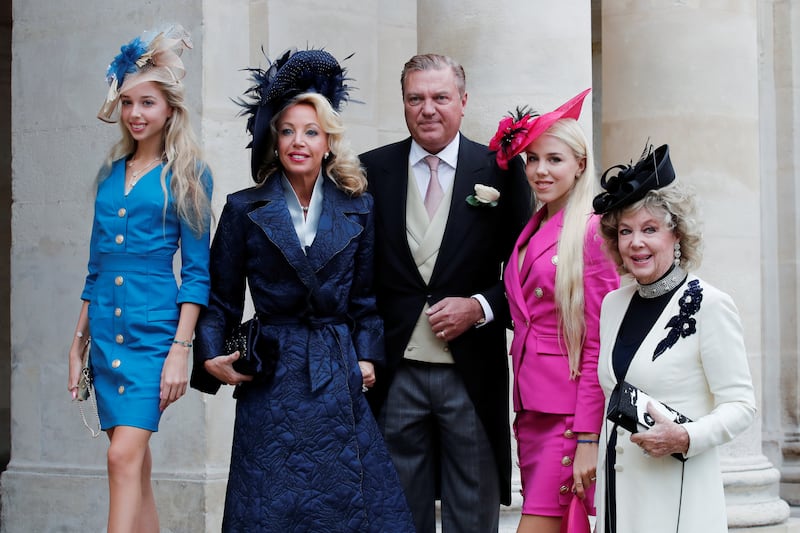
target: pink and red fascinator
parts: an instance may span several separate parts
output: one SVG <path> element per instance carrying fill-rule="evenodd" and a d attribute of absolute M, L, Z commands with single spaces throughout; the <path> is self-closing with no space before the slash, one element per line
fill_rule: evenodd
<path fill-rule="evenodd" d="M 553 111 L 542 115 L 524 108 L 517 108 L 516 112 L 505 117 L 499 123 L 497 131 L 489 143 L 490 150 L 496 151 L 496 159 L 499 167 L 505 170 L 508 166 L 508 161 L 517 155 L 523 152 L 528 145 L 544 133 L 557 121 L 564 118 L 579 119 L 584 99 L 591 90 L 589 87 Z"/>

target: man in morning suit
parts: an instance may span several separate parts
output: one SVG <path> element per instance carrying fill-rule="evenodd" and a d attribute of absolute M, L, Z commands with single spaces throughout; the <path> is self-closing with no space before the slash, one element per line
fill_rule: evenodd
<path fill-rule="evenodd" d="M 519 157 L 510 163 L 508 172 L 500 170 L 487 147 L 469 140 L 459 132 L 467 98 L 464 69 L 447 56 L 430 54 L 414 56 L 406 63 L 401 78 L 406 123 L 412 137 L 361 155 L 375 202 L 376 227 L 375 280 L 379 310 L 385 322 L 388 367 L 379 370 L 375 388 L 366 394 L 377 416 L 409 502 L 418 533 L 435 533 L 435 498 L 442 499 L 442 532 L 480 533 L 498 531 L 499 504 L 510 504 L 510 479 L 511 471 L 506 330 L 510 318 L 501 278 L 501 264 L 508 258 L 515 240 L 530 216 L 530 192 Z M 467 197 L 475 195 L 475 184 L 492 187 L 500 193 L 496 203 L 467 202 Z"/>

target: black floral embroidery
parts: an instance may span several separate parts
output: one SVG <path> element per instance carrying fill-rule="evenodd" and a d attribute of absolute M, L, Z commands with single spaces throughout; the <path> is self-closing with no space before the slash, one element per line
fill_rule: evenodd
<path fill-rule="evenodd" d="M 672 347 L 680 337 L 688 337 L 696 332 L 696 319 L 692 316 L 700 309 L 702 300 L 702 290 L 698 280 L 692 280 L 679 300 L 679 304 L 680 310 L 678 315 L 672 317 L 665 328 L 669 330 L 666 337 L 658 344 L 652 357 L 653 362 L 668 349 Z"/>

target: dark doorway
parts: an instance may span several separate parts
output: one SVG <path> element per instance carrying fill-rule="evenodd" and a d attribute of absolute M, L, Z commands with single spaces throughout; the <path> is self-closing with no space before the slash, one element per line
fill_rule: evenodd
<path fill-rule="evenodd" d="M 11 70 L 12 12 L 11 1 L 1 3 L 0 12 L 0 471 L 5 470 L 10 458 L 10 447 L 11 443 L 10 426 L 11 346 L 10 339 L 10 264 L 11 242 L 11 207 L 12 203 L 11 180 Z"/>

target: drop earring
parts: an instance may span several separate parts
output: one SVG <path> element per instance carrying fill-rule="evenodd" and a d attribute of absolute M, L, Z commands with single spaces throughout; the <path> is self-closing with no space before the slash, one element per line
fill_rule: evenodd
<path fill-rule="evenodd" d="M 673 262 L 675 266 L 679 266 L 680 264 L 681 252 L 680 247 L 680 243 L 681 242 L 677 241 L 674 244 L 674 260 Z"/>

